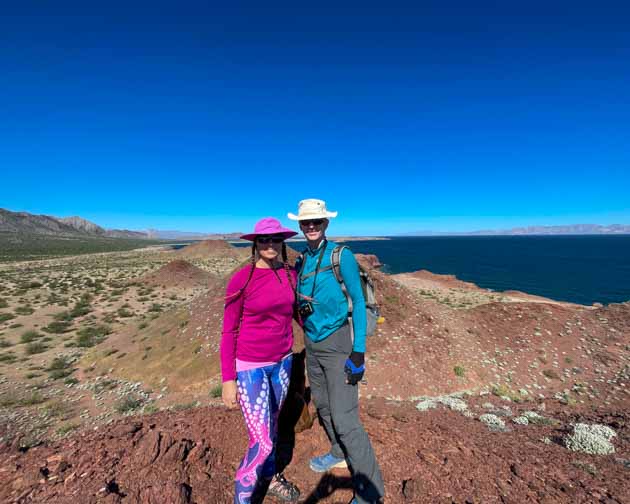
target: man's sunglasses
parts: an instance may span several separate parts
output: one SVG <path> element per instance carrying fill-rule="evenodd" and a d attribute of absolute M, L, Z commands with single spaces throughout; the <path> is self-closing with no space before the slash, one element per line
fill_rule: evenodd
<path fill-rule="evenodd" d="M 307 227 L 311 225 L 316 226 L 321 226 L 325 220 L 321 219 L 313 219 L 309 220 L 301 220 L 299 225 Z"/>
<path fill-rule="evenodd" d="M 270 244 L 268 243 L 278 244 L 283 243 L 285 239 L 282 237 L 278 237 L 264 236 L 260 237 L 260 236 L 256 238 L 257 243 L 264 244 Z"/>

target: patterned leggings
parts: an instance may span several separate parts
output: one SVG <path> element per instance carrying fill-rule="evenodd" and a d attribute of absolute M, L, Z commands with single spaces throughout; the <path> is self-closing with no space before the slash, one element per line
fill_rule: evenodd
<path fill-rule="evenodd" d="M 235 481 L 235 504 L 249 504 L 253 492 L 261 479 L 270 480 L 275 473 L 275 445 L 277 436 L 279 412 L 286 398 L 291 374 L 292 355 L 275 364 L 245 371 L 237 371 L 237 382 L 240 404 L 246 424 L 249 436 L 249 445 L 248 450 L 237 471 Z"/>

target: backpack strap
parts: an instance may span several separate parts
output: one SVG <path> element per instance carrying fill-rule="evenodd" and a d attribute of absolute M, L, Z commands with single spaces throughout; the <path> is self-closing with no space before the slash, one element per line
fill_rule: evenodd
<path fill-rule="evenodd" d="M 341 271 L 341 259 L 343 250 L 349 247 L 342 245 L 334 248 L 331 255 L 331 264 L 334 275 L 340 285 L 342 291 L 348 303 L 348 317 L 347 317 L 349 325 L 351 340 L 353 344 L 354 341 L 354 332 L 352 316 L 353 312 L 353 304 L 352 299 L 346 287 Z"/>

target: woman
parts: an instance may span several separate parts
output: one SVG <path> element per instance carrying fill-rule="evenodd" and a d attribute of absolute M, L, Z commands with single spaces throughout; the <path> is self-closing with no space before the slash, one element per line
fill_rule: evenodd
<path fill-rule="evenodd" d="M 249 435 L 249 448 L 237 471 L 235 481 L 235 504 L 250 503 L 269 484 L 267 493 L 288 502 L 296 501 L 300 494 L 296 487 L 275 471 L 275 450 L 278 415 L 287 394 L 291 372 L 293 336 L 292 325 L 295 303 L 296 274 L 288 265 L 284 240 L 298 233 L 283 227 L 275 218 L 264 218 L 255 225 L 254 232 L 240 237 L 253 242 L 251 263 L 235 273 L 228 284 L 220 349 L 223 386 L 222 399 L 227 408 L 234 408 L 239 401 Z"/>

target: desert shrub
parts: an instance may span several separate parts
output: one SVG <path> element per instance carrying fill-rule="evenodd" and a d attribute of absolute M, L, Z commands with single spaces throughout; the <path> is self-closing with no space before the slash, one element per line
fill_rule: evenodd
<path fill-rule="evenodd" d="M 90 326 L 82 329 L 77 332 L 76 345 L 80 347 L 91 347 L 102 342 L 111 331 L 109 326 L 103 324 L 99 324 L 94 326 Z"/>
<path fill-rule="evenodd" d="M 460 365 L 456 365 L 454 368 L 454 372 L 456 376 L 460 377 L 464 377 L 465 373 L 465 369 L 464 367 Z"/>
<path fill-rule="evenodd" d="M 67 368 L 71 367 L 71 363 L 69 359 L 65 357 L 55 357 L 49 366 L 46 370 L 48 371 L 57 370 L 67 369 Z"/>
<path fill-rule="evenodd" d="M 5 363 L 9 364 L 13 363 L 17 361 L 17 357 L 11 352 L 6 352 L 8 353 L 0 354 L 0 363 Z"/>
<path fill-rule="evenodd" d="M 615 449 L 611 441 L 617 435 L 615 431 L 609 427 L 604 425 L 579 423 L 574 425 L 574 432 L 564 438 L 565 445 L 569 450 L 582 452 L 595 455 L 605 455 L 614 453 Z"/>
<path fill-rule="evenodd" d="M 159 412 L 159 407 L 154 404 L 147 404 L 143 409 L 143 413 L 146 414 L 152 414 L 157 412 L 158 410 Z"/>
<path fill-rule="evenodd" d="M 534 411 L 526 411 L 521 415 L 526 418 L 527 418 L 530 424 L 541 425 L 556 425 L 560 422 L 552 418 L 545 417 L 541 415 Z"/>
<path fill-rule="evenodd" d="M 138 325 L 138 329 L 141 330 L 147 327 L 148 327 L 148 323 L 146 322 L 142 322 Z"/>
<path fill-rule="evenodd" d="M 71 327 L 71 323 L 67 321 L 53 321 L 46 326 L 42 328 L 42 330 L 50 333 L 57 334 L 61 334 L 69 331 Z"/>
<path fill-rule="evenodd" d="M 148 311 L 151 312 L 161 312 L 162 310 L 162 306 L 158 303 L 154 303 L 149 307 Z"/>
<path fill-rule="evenodd" d="M 54 370 L 49 373 L 49 377 L 54 380 L 62 379 L 67 377 L 71 375 L 74 371 L 75 370 L 71 368 L 69 369 L 58 369 Z"/>
<path fill-rule="evenodd" d="M 104 357 L 108 357 L 118 352 L 119 350 L 115 348 L 111 348 L 104 351 L 103 354 Z"/>
<path fill-rule="evenodd" d="M 24 351 L 26 355 L 31 355 L 45 352 L 48 348 L 44 343 L 36 341 L 37 342 L 32 342 L 27 344 Z"/>
<path fill-rule="evenodd" d="M 135 397 L 137 396 L 128 395 L 118 401 L 115 406 L 115 409 L 117 412 L 122 414 L 129 413 L 138 409 L 142 406 L 143 402 L 141 398 Z"/>
<path fill-rule="evenodd" d="M 7 348 L 12 346 L 14 345 L 10 342 L 4 339 L 0 339 L 0 348 Z"/>
<path fill-rule="evenodd" d="M 492 430 L 501 430 L 505 428 L 505 422 L 501 418 L 496 415 L 489 413 L 480 415 L 479 420 L 486 425 Z"/>
<path fill-rule="evenodd" d="M 70 316 L 73 318 L 79 317 L 88 314 L 91 310 L 90 303 L 92 299 L 89 294 L 84 294 L 75 304 L 75 305 L 70 312 Z"/>
<path fill-rule="evenodd" d="M 19 306 L 14 309 L 14 313 L 18 315 L 29 315 L 33 314 L 35 310 L 29 305 L 25 305 L 23 306 Z"/>
<path fill-rule="evenodd" d="M 23 406 L 30 406 L 43 403 L 47 400 L 41 393 L 37 391 L 31 392 L 23 396 L 20 396 L 16 393 L 12 391 L 4 394 L 0 395 L 0 407 Z"/>
<path fill-rule="evenodd" d="M 222 386 L 223 385 L 219 384 L 215 386 L 210 390 L 210 396 L 214 398 L 218 398 L 222 396 Z"/>
<path fill-rule="evenodd" d="M 126 307 L 124 306 L 120 308 L 116 312 L 118 316 L 123 318 L 132 317 L 134 314 Z"/>
<path fill-rule="evenodd" d="M 19 323 L 15 323 L 10 325 L 9 326 L 10 329 L 14 329 L 23 327 L 23 324 Z"/>
<path fill-rule="evenodd" d="M 14 319 L 15 317 L 15 315 L 11 313 L 0 313 L 0 323 L 10 320 Z"/>
<path fill-rule="evenodd" d="M 0 298 L 0 308 L 7 308 L 9 306 L 7 300 L 3 298 Z"/>
<path fill-rule="evenodd" d="M 71 432 L 72 432 L 80 427 L 78 424 L 67 424 L 62 426 L 57 429 L 57 434 L 60 436 L 64 436 Z"/>
<path fill-rule="evenodd" d="M 23 333 L 20 338 L 20 342 L 23 343 L 29 343 L 41 338 L 42 335 L 38 333 L 39 332 L 32 330 L 30 330 Z"/>
<path fill-rule="evenodd" d="M 72 316 L 71 316 L 69 311 L 65 310 L 63 311 L 53 315 L 53 319 L 57 321 L 70 321 L 72 320 Z"/>
<path fill-rule="evenodd" d="M 77 378 L 73 377 L 69 377 L 64 380 L 64 384 L 71 385 L 75 385 L 79 383 L 79 381 Z"/>

